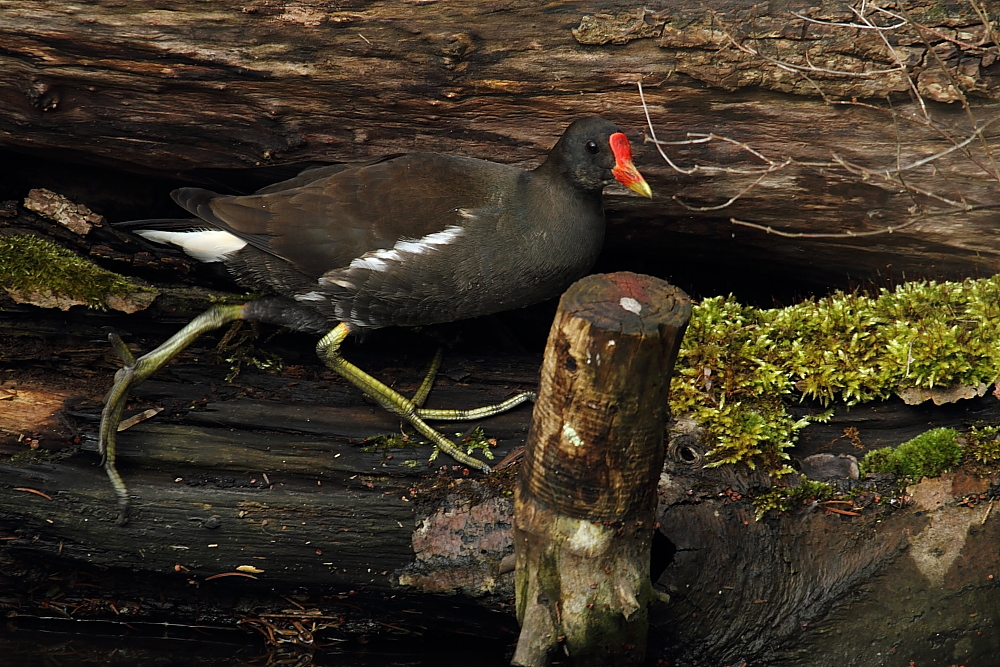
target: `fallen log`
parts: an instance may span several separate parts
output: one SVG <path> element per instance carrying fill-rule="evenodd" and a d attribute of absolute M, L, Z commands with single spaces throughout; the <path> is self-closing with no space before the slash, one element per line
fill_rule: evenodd
<path fill-rule="evenodd" d="M 175 214 L 166 192 L 192 182 L 224 190 L 254 190 L 260 174 L 240 174 L 235 181 L 203 169 L 320 160 L 352 160 L 419 147 L 527 164 L 545 151 L 570 116 L 605 113 L 637 137 L 645 122 L 634 84 L 641 74 L 658 138 L 684 140 L 688 131 L 719 134 L 733 140 L 664 148 L 687 172 L 658 163 L 650 145 L 635 157 L 660 199 L 609 197 L 609 233 L 601 270 L 626 268 L 664 276 L 700 295 L 735 291 L 766 304 L 844 283 L 993 273 L 998 267 L 990 217 L 995 177 L 978 165 L 989 146 L 991 111 L 976 104 L 995 95 L 996 60 L 989 26 L 965 8 L 914 5 L 909 25 L 890 37 L 908 69 L 864 75 L 792 77 L 784 64 L 811 65 L 824 52 L 831 71 L 890 70 L 892 51 L 875 51 L 867 38 L 883 32 L 833 25 L 856 20 L 841 8 L 773 7 L 674 10 L 657 17 L 637 6 L 579 3 L 521 10 L 469 4 L 374 4 L 353 12 L 208 3 L 123 15 L 111 5 L 0 4 L 3 39 L 0 126 L 2 231 L 45 235 L 109 268 L 148 280 L 225 288 L 228 283 L 174 254 L 97 224 L 85 235 L 23 208 L 30 189 L 48 186 L 112 220 Z M 251 370 L 226 383 L 233 361 L 202 374 L 215 342 L 190 355 L 136 404 L 167 409 L 123 434 L 123 461 L 151 526 L 134 539 L 107 542 L 113 510 L 89 443 L 96 408 L 116 365 L 107 362 L 104 325 L 129 330 L 144 351 L 190 315 L 163 289 L 149 314 L 125 318 L 72 306 L 61 313 L 2 301 L 0 419 L 3 453 L 16 456 L 0 470 L 0 572 L 6 576 L 3 605 L 26 616 L 60 609 L 77 618 L 115 617 L 126 608 L 145 618 L 259 620 L 290 587 L 313 587 L 307 606 L 333 618 L 370 589 L 366 612 L 376 616 L 409 589 L 408 605 L 440 612 L 440 626 L 487 635 L 499 624 L 513 641 L 510 478 L 495 486 L 454 470 L 419 476 L 408 450 L 361 452 L 359 438 L 398 430 L 299 351 L 315 344 L 279 337 L 273 349 L 293 365 L 275 376 Z M 672 605 L 653 611 L 650 654 L 684 664 L 754 662 L 787 665 L 958 663 L 996 654 L 993 564 L 995 478 L 975 465 L 908 493 L 913 502 L 877 490 L 863 507 L 806 502 L 792 514 L 756 520 L 749 498 L 771 482 L 742 468 L 701 469 L 697 438 L 680 433 L 669 444 L 651 570 Z M 926 428 L 998 419 L 990 396 L 938 408 L 889 402 L 856 408 L 802 431 L 795 460 L 817 453 L 853 454 L 906 440 Z M 474 347 L 453 374 L 461 397 L 533 388 L 539 360 L 510 353 L 521 326 L 514 325 L 498 359 Z M 364 365 L 408 387 L 418 380 L 401 369 L 430 357 L 372 340 Z M 842 234 L 788 239 L 728 222 L 731 216 L 789 232 Z M 498 426 L 498 455 L 523 439 L 527 412 L 519 425 Z M 907 90 L 907 72 L 923 101 L 893 97 L 893 110 L 867 102 Z M 953 197 L 952 182 L 971 205 L 957 214 L 936 196 Z M 933 54 L 961 76 L 949 90 Z M 904 185 L 878 175 L 909 164 Z M 951 103 L 957 91 L 972 102 L 970 117 Z M 514 370 L 491 376 L 478 368 L 509 362 Z M 497 330 L 495 321 L 465 330 L 467 337 Z M 279 47 L 245 46 L 247 35 Z M 107 596 L 100 605 L 81 576 Z M 339 545 L 357 565 L 335 559 Z M 281 629 L 295 634 L 292 614 Z"/>
<path fill-rule="evenodd" d="M 755 295 L 762 301 L 835 285 L 980 275 L 1000 269 L 990 237 L 997 176 L 989 158 L 999 70 L 992 26 L 968 6 L 915 2 L 899 20 L 867 5 L 863 20 L 839 4 L 796 2 L 765 6 L 733 0 L 708 7 L 649 7 L 641 3 L 565 2 L 555 6 L 496 7 L 474 2 L 405 4 L 377 2 L 360 7 L 320 8 L 301 3 L 286 9 L 270 3 L 178 2 L 168 10 L 149 6 L 123 16 L 114 6 L 5 1 L 2 7 L 0 68 L 9 74 L 0 85 L 0 145 L 18 151 L 6 159 L 12 183 L 21 180 L 22 153 L 103 165 L 211 186 L 219 184 L 206 168 L 245 168 L 305 161 L 355 161 L 408 149 L 450 152 L 524 165 L 538 161 L 572 117 L 605 113 L 634 138 L 649 131 L 635 82 L 643 82 L 653 126 L 661 140 L 695 143 L 663 147 L 679 169 L 662 160 L 652 146 L 638 147 L 636 159 L 658 199 L 610 195 L 607 270 L 638 270 L 670 279 L 695 294 L 723 293 L 767 280 L 771 289 Z M 80 201 L 103 213 L 117 204 L 83 188 Z M 757 229 L 732 224 L 732 218 L 759 225 Z M 779 238 L 767 229 L 804 236 Z M 888 29 L 868 30 L 862 20 Z"/>
<path fill-rule="evenodd" d="M 57 410 L 78 435 L 60 441 L 31 432 L 32 415 L 20 413 L 22 435 L 56 449 L 30 449 L 31 444 L 11 442 L 6 451 L 19 450 L 14 460 L 3 465 L 4 524 L 16 534 L 57 533 L 62 556 L 151 572 L 167 572 L 180 563 L 191 576 L 210 576 L 243 565 L 275 564 L 267 577 L 288 584 L 310 582 L 353 587 L 363 583 L 389 588 L 388 574 L 412 562 L 413 503 L 419 490 L 414 486 L 427 475 L 429 447 L 418 448 L 398 437 L 364 444 L 372 435 L 400 433 L 398 423 L 331 378 L 322 382 L 247 374 L 227 386 L 224 368 L 177 364 L 170 369 L 166 379 L 150 380 L 134 393 L 137 404 L 174 408 L 120 434 L 122 467 L 138 500 L 136 526 L 117 530 L 109 522 L 113 509 L 106 480 L 101 481 L 93 434 L 99 406 L 91 396 L 70 398 L 70 407 Z M 527 414 L 513 413 L 482 424 L 499 459 L 524 440 Z M 469 390 L 439 387 L 434 402 L 457 398 L 457 404 L 508 394 L 510 384 Z M 45 388 L 6 383 L 14 395 L 3 408 L 19 412 L 22 392 L 36 399 Z M 469 472 L 443 459 L 436 462 L 430 473 L 460 478 Z M 49 406 L 64 396 L 49 394 Z M 82 444 L 64 448 L 74 438 Z M 98 544 L 103 555 L 91 555 Z M 267 395 L 267 400 L 246 396 Z"/>

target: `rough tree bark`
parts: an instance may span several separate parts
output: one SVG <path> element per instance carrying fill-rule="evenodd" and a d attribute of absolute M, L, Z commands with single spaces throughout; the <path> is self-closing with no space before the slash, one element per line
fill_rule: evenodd
<path fill-rule="evenodd" d="M 663 445 L 670 375 L 690 313 L 690 302 L 682 291 L 660 280 L 625 272 L 584 278 L 563 294 L 547 345 L 539 397 L 515 495 L 515 542 L 518 616 L 522 629 L 513 664 L 540 667 L 549 664 L 549 655 L 561 649 L 576 665 L 611 665 L 640 663 L 645 657 L 648 623 L 647 608 L 654 596 L 649 576 L 657 482 L 663 467 Z"/>

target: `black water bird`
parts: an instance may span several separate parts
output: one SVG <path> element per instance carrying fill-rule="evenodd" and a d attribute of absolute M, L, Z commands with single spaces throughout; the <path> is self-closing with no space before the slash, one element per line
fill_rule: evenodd
<path fill-rule="evenodd" d="M 530 305 L 556 296 L 590 269 L 599 254 L 604 236 L 603 188 L 616 181 L 649 198 L 651 189 L 632 163 L 630 143 L 618 127 L 601 117 L 588 117 L 572 122 L 541 165 L 530 171 L 479 159 L 431 153 L 397 154 L 360 164 L 339 164 L 315 168 L 246 196 L 224 196 L 199 188 L 180 188 L 171 197 L 195 218 L 123 222 L 150 241 L 174 244 L 202 262 L 222 262 L 241 285 L 270 295 L 238 306 L 216 306 L 198 317 L 158 348 L 135 360 L 117 335 L 110 336 L 125 364 L 117 373 L 102 414 L 99 446 L 125 522 L 129 505 L 127 489 L 115 468 L 115 436 L 130 387 L 145 380 L 204 332 L 238 319 L 267 322 L 323 335 L 316 352 L 326 364 L 388 410 L 400 416 L 443 451 L 467 466 L 489 471 L 485 463 L 462 452 L 424 420 L 473 420 L 505 410 L 534 397 L 526 392 L 494 406 L 467 411 L 422 409 L 432 373 L 413 399 L 406 398 L 345 360 L 338 351 L 346 335 L 377 327 L 427 325 L 480 316 Z"/>

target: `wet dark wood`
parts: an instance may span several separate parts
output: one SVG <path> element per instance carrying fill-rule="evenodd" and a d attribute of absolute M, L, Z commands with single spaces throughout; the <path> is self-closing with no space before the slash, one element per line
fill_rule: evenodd
<path fill-rule="evenodd" d="M 279 587 L 300 585 L 390 591 L 396 584 L 401 569 L 415 562 L 414 531 L 425 515 L 448 505 L 448 488 L 471 473 L 444 456 L 429 466 L 430 447 L 371 448 L 368 437 L 400 434 L 400 423 L 313 360 L 272 374 L 246 369 L 230 383 L 231 364 L 213 362 L 216 337 L 197 342 L 177 362 L 134 390 L 129 414 L 151 407 L 165 408 L 160 414 L 119 434 L 121 470 L 134 496 L 137 517 L 125 528 L 114 525 L 112 492 L 98 464 L 95 439 L 101 401 L 115 365 L 102 338 L 102 324 L 127 324 L 132 344 L 148 350 L 180 324 L 160 323 L 152 312 L 126 319 L 84 311 L 60 315 L 24 306 L 0 313 L 0 339 L 4 341 L 0 434 L 4 460 L 0 465 L 0 529 L 11 538 L 1 543 L 7 552 L 150 574 L 176 572 L 199 581 L 246 565 L 263 570 L 253 576 Z M 472 357 L 455 354 L 448 357 L 428 405 L 465 407 L 501 400 L 517 390 L 533 388 L 538 356 Z M 395 341 L 371 341 L 380 356 L 352 343 L 344 352 L 404 391 L 414 390 L 434 348 L 423 345 L 401 353 Z M 496 461 L 524 442 L 530 411 L 529 406 L 481 422 L 487 437 L 495 439 Z M 492 563 L 495 576 L 509 543 L 476 552 L 477 560 Z M 278 351 L 302 342 L 285 334 L 265 343 Z M 418 512 L 426 494 L 439 501 Z M 450 425 L 459 434 L 477 424 L 455 424 Z"/>
<path fill-rule="evenodd" d="M 60 314 L 6 304 L 2 314 L 3 388 L 49 402 L 54 430 L 39 434 L 22 421 L 21 435 L 39 439 L 39 450 L 8 432 L 0 476 L 0 573 L 8 577 L 2 601 L 26 616 L 52 613 L 47 596 L 26 592 L 58 576 L 67 610 L 77 618 L 117 618 L 108 606 L 86 602 L 97 598 L 137 612 L 129 620 L 229 623 L 289 606 L 277 594 L 307 586 L 318 609 L 339 616 L 350 603 L 376 616 L 395 605 L 390 596 L 406 596 L 406 609 L 440 610 L 445 628 L 494 635 L 502 625 L 514 632 L 510 470 L 494 484 L 457 470 L 422 467 L 429 451 L 361 452 L 360 437 L 398 430 L 398 424 L 308 359 L 310 347 L 280 336 L 268 343 L 292 360 L 277 376 L 248 370 L 227 384 L 228 365 L 211 362 L 211 337 L 137 390 L 134 409 L 164 405 L 164 413 L 121 434 L 122 471 L 136 496 L 137 516 L 127 528 L 116 527 L 113 495 L 92 448 L 99 400 L 109 384 L 115 362 L 102 338 L 102 325 L 118 325 L 139 348 L 148 349 L 182 322 L 160 323 L 154 314 L 125 317 L 78 310 Z M 744 469 L 702 470 L 699 442 L 675 433 L 667 449 L 651 562 L 654 583 L 672 602 L 651 607 L 650 653 L 686 665 L 750 662 L 785 666 L 901 665 L 927 654 L 948 665 L 964 656 L 995 655 L 994 545 L 999 538 L 991 502 L 998 494 L 993 478 L 964 473 L 937 482 L 941 506 L 926 498 L 901 509 L 871 505 L 860 518 L 826 513 L 820 506 L 755 522 L 747 495 L 770 482 Z M 948 406 L 906 406 L 897 400 L 853 409 L 805 429 L 794 459 L 821 451 L 861 455 L 843 430 L 854 425 L 865 448 L 898 444 L 926 428 L 999 418 L 998 401 L 990 395 Z M 441 385 L 431 397 L 441 405 L 467 405 L 534 385 L 538 356 L 447 355 Z M 415 387 L 434 345 L 418 344 L 402 357 L 397 342 L 374 339 L 347 347 L 346 354 L 405 390 Z M 485 424 L 487 435 L 499 438 L 497 456 L 524 439 L 529 409 L 524 408 Z M 247 564 L 264 572 L 208 580 Z M 988 496 L 973 508 L 956 505 L 971 492 Z M 12 398 L 0 401 L 0 417 L 11 418 Z M 408 458 L 422 463 L 414 470 L 399 464 Z M 100 586 L 72 587 L 73 580 Z M 427 593 L 464 593 L 444 598 Z"/>
<path fill-rule="evenodd" d="M 667 472 L 661 481 L 659 519 L 663 540 L 659 546 L 670 554 L 656 584 L 671 595 L 671 603 L 654 613 L 650 624 L 660 630 L 661 654 L 680 665 L 735 664 L 744 659 L 750 664 L 790 666 L 881 665 L 905 667 L 911 663 L 970 664 L 988 659 L 998 648 L 995 634 L 984 629 L 998 618 L 993 579 L 995 560 L 986 545 L 997 539 L 1000 525 L 993 506 L 999 490 L 997 474 L 981 475 L 962 470 L 909 487 L 907 504 L 876 502 L 877 490 L 858 498 L 859 516 L 846 516 L 809 503 L 790 515 L 773 515 L 757 522 L 745 495 L 768 485 L 765 479 L 745 471 L 700 469 L 700 450 L 689 438 L 675 438 L 668 452 Z M 973 493 L 985 498 L 972 506 L 957 504 Z"/>

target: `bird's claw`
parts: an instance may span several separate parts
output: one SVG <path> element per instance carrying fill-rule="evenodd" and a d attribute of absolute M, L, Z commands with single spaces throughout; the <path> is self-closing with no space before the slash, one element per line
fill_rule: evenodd
<path fill-rule="evenodd" d="M 108 338 L 116 352 L 122 360 L 126 367 L 134 368 L 136 364 L 136 359 L 122 339 L 117 333 L 112 332 L 108 334 Z"/>

